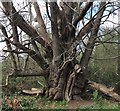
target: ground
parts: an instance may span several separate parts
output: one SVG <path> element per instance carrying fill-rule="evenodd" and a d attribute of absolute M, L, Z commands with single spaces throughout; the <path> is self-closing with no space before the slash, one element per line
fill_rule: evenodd
<path fill-rule="evenodd" d="M 68 104 L 68 108 L 71 109 L 75 109 L 79 107 L 89 106 L 93 106 L 95 103 L 96 102 L 84 100 L 79 101 L 81 100 L 71 100 Z"/>
<path fill-rule="evenodd" d="M 10 106 L 6 101 L 6 98 L 13 103 L 16 99 L 17 102 L 16 103 L 18 102 L 18 107 L 22 109 L 120 109 L 120 104 L 116 102 L 114 102 L 112 103 L 107 101 L 103 99 L 99 100 L 93 100 L 95 101 L 89 100 L 90 101 L 82 100 L 78 100 L 80 101 L 74 100 L 72 100 L 69 102 L 68 103 L 64 101 L 54 101 L 47 99 L 49 98 L 39 96 L 35 96 L 21 95 L 16 95 L 12 96 L 9 96 L 11 97 L 5 96 L 3 98 L 3 109 L 5 110 L 9 110 Z"/>

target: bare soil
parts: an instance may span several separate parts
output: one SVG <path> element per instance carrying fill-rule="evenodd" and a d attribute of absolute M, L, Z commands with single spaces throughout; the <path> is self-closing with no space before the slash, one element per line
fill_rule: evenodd
<path fill-rule="evenodd" d="M 68 104 L 68 108 L 71 109 L 75 109 L 82 106 L 91 106 L 95 104 L 93 101 L 83 100 L 71 100 Z"/>

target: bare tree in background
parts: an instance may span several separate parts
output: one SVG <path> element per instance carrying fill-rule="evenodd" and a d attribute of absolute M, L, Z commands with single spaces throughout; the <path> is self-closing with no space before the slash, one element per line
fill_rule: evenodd
<path fill-rule="evenodd" d="M 42 69 L 39 75 L 44 76 L 46 81 L 46 86 L 44 89 L 44 94 L 49 97 L 56 100 L 64 99 L 68 101 L 72 99 L 75 95 L 79 95 L 83 94 L 87 83 L 86 73 L 88 65 L 91 55 L 94 50 L 95 45 L 101 42 L 100 36 L 103 36 L 101 32 L 102 25 L 106 22 L 111 14 L 119 8 L 115 7 L 113 3 L 104 1 L 96 3 L 92 2 L 64 2 L 58 6 L 57 2 L 45 2 L 46 9 L 46 13 L 48 17 L 50 23 L 51 29 L 50 28 L 51 36 L 48 32 L 47 26 L 41 12 L 42 8 L 39 5 L 37 1 L 31 4 L 35 8 L 36 17 L 39 27 L 37 30 L 25 19 L 20 10 L 18 12 L 16 9 L 13 2 L 2 2 L 2 6 L 3 6 L 2 10 L 7 21 L 10 23 L 7 25 L 1 22 L 0 27 L 2 31 L 4 36 L 4 40 L 7 46 L 7 50 L 3 50 L 10 53 L 14 64 L 15 73 L 19 75 L 18 68 L 15 57 L 16 53 L 17 54 L 27 53 L 38 65 Z M 26 40 L 20 40 L 21 37 L 19 33 L 20 31 L 24 32 L 30 38 Z M 42 54 L 41 49 L 37 45 L 41 45 L 43 51 L 44 49 L 44 54 Z M 10 34 L 8 31 L 8 27 L 11 28 Z M 79 55 L 80 59 L 76 59 Z M 109 6 L 109 11 L 108 9 Z"/>

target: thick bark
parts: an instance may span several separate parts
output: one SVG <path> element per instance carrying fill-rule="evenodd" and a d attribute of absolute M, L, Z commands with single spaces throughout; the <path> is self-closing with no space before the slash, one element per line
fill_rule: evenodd
<path fill-rule="evenodd" d="M 52 32 L 53 40 L 53 58 L 52 62 L 51 66 L 52 65 L 49 78 L 50 86 L 49 92 L 49 96 L 52 98 L 54 98 L 55 94 L 55 92 L 56 94 L 58 89 L 57 87 L 59 76 L 59 66 L 61 65 L 62 59 L 62 55 L 61 55 L 62 53 L 61 46 L 60 42 L 61 44 L 58 32 L 58 16 L 57 14 L 59 10 L 58 9 L 57 11 L 58 7 L 56 3 L 50 3 L 51 17 Z M 57 97 L 60 98 L 62 97 Z"/>
<path fill-rule="evenodd" d="M 91 37 L 87 46 L 88 49 L 92 48 L 90 49 L 92 50 L 87 50 L 86 49 L 85 54 L 87 53 L 87 55 L 85 55 L 82 57 L 82 61 L 79 66 L 78 64 L 74 64 L 74 59 L 71 55 L 73 54 L 73 50 L 71 46 L 72 37 L 70 37 L 76 34 L 71 34 L 71 30 L 67 30 L 68 33 L 64 33 L 64 30 L 60 29 L 59 28 L 61 21 L 62 23 L 64 22 L 64 26 L 62 25 L 60 26 L 66 27 L 67 25 L 67 23 L 65 22 L 67 17 L 68 16 L 64 13 L 61 14 L 62 11 L 59 10 L 57 5 L 56 3 L 52 3 L 50 4 L 51 14 L 51 23 L 52 27 L 53 45 L 53 59 L 49 77 L 49 83 L 50 87 L 46 93 L 47 93 L 50 98 L 55 99 L 64 99 L 68 101 L 72 99 L 73 95 L 79 95 L 83 92 L 85 85 L 86 81 L 82 72 L 83 72 L 83 67 L 88 65 L 89 59 L 90 56 L 94 47 L 94 42 L 97 37 L 97 33 L 99 28 L 101 18 L 104 11 L 104 7 L 100 12 L 97 17 L 94 23 L 95 23 L 94 27 L 92 30 L 92 32 Z M 86 6 L 85 10 L 81 11 L 82 15 L 86 15 L 87 10 L 89 9 L 92 4 L 92 3 L 86 5 Z M 76 19 L 75 24 L 82 19 L 80 16 Z M 87 29 L 92 25 L 92 21 L 91 21 L 90 25 L 86 26 L 87 28 Z M 102 3 L 100 9 L 102 6 L 106 3 Z M 89 32 L 89 30 L 85 31 L 88 32 Z M 97 29 L 94 28 L 98 27 L 97 28 Z M 72 59 L 69 58 L 71 57 Z"/>
<path fill-rule="evenodd" d="M 65 12 L 68 23 L 72 24 L 72 22 L 74 15 L 74 8 L 77 7 L 78 3 L 74 2 L 69 2 L 65 3 L 64 1 L 63 6 L 61 6 L 62 8 Z M 64 9 L 63 7 L 64 5 Z"/>
<path fill-rule="evenodd" d="M 80 66 L 81 65 L 75 65 L 74 63 L 73 50 L 71 46 L 71 43 L 72 39 L 70 33 L 71 33 L 69 29 L 67 29 L 67 25 L 68 25 L 66 21 L 68 20 L 66 18 L 69 16 L 64 13 L 61 14 L 62 11 L 59 10 L 57 4 L 55 3 L 50 3 L 51 17 L 52 32 L 53 40 L 53 59 L 50 72 L 49 79 L 49 87 L 47 92 L 46 90 L 46 93 L 50 98 L 55 99 L 64 99 L 68 101 L 72 99 L 73 89 L 76 82 L 76 78 L 78 74 L 80 74 L 81 69 Z M 58 27 L 62 26 L 61 27 L 61 28 Z M 67 30 L 67 34 L 66 31 L 66 29 Z M 63 30 L 62 28 L 63 26 Z"/>
<path fill-rule="evenodd" d="M 81 69 L 80 65 L 76 64 L 72 73 L 73 74 L 70 74 L 67 84 L 65 94 L 65 99 L 68 101 L 70 101 L 72 98 L 73 87 L 74 87 L 76 80 L 77 74 L 80 74 Z"/>
<path fill-rule="evenodd" d="M 66 46 L 65 44 L 67 40 L 64 40 L 67 39 L 69 37 L 68 35 L 63 32 L 65 31 L 61 28 L 62 26 L 65 30 L 66 22 L 67 21 L 62 21 L 65 20 L 65 14 L 61 14 L 61 12 L 58 7 L 56 3 L 57 2 L 52 2 L 54 3 L 50 3 L 51 17 L 52 32 L 53 42 L 52 41 L 53 45 L 53 58 L 52 63 L 50 68 L 49 83 L 49 87 L 47 91 L 46 92 L 46 93 L 50 98 L 55 99 L 65 99 L 65 93 L 67 81 L 68 78 L 66 77 L 69 77 L 70 72 L 72 68 L 72 62 L 71 60 L 66 61 L 67 55 L 68 55 L 67 53 L 67 49 L 64 47 Z M 66 37 L 65 39 L 62 38 Z M 63 24 L 64 22 L 65 24 Z M 62 15 L 59 15 L 60 14 Z"/>

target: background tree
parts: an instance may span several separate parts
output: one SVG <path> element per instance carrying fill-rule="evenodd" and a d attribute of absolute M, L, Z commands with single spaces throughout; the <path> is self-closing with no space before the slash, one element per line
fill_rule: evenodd
<path fill-rule="evenodd" d="M 88 73 L 89 73 L 90 81 L 91 79 L 93 80 L 100 83 L 105 84 L 108 86 L 113 87 L 115 87 L 115 84 L 119 81 L 118 78 L 119 78 L 117 73 L 118 67 L 117 69 L 118 65 L 117 66 L 118 62 L 118 60 L 117 62 L 119 56 L 118 55 L 118 50 L 117 45 L 118 45 L 117 43 L 118 37 L 115 30 L 114 30 L 112 26 L 111 28 L 109 27 L 110 28 L 106 28 L 103 32 L 105 35 L 104 37 L 100 37 L 102 38 L 98 41 L 96 42 L 100 42 L 96 45 L 94 53 L 92 54 L 91 59 L 88 70 L 87 74 Z M 105 33 L 109 33 L 109 35 L 106 35 L 107 34 Z M 111 31 L 112 29 L 112 33 Z"/>
<path fill-rule="evenodd" d="M 51 38 L 47 29 L 48 25 L 46 25 L 41 12 L 42 12 L 37 1 L 33 3 L 31 3 L 35 10 L 36 16 L 37 21 L 40 27 L 36 30 L 29 21 L 25 18 L 22 12 L 26 12 L 27 4 L 24 8 L 24 11 L 18 10 L 15 7 L 13 2 L 2 2 L 3 8 L 1 7 L 3 13 L 7 22 L 8 23 L 2 22 L 0 25 L 0 27 L 4 36 L 4 40 L 7 46 L 7 50 L 3 51 L 11 53 L 11 59 L 13 60 L 14 70 L 13 74 L 22 75 L 21 73 L 36 74 L 32 70 L 26 71 L 24 67 L 20 69 L 18 63 L 19 63 L 19 59 L 18 55 L 20 54 L 27 53 L 37 64 L 41 70 L 38 75 L 44 76 L 46 82 L 46 86 L 44 89 L 44 94 L 53 99 L 64 99 L 68 101 L 74 97 L 74 95 L 82 95 L 85 89 L 87 82 L 86 73 L 88 65 L 92 52 L 94 52 L 95 45 L 99 42 L 96 41 L 100 40 L 99 36 L 104 36 L 100 33 L 102 28 L 101 25 L 104 24 L 112 13 L 117 10 L 118 7 L 114 6 L 112 2 L 101 1 L 97 3 L 95 2 L 62 2 L 62 4 L 58 5 L 57 2 L 45 2 L 46 9 L 46 13 L 49 19 L 50 25 Z M 25 34 L 29 37 L 23 38 L 23 34 Z M 18 62 L 16 62 L 16 58 L 18 58 Z M 79 54 L 79 60 L 77 58 Z M 41 51 L 44 50 L 44 53 Z M 26 65 L 27 58 L 25 63 Z"/>

